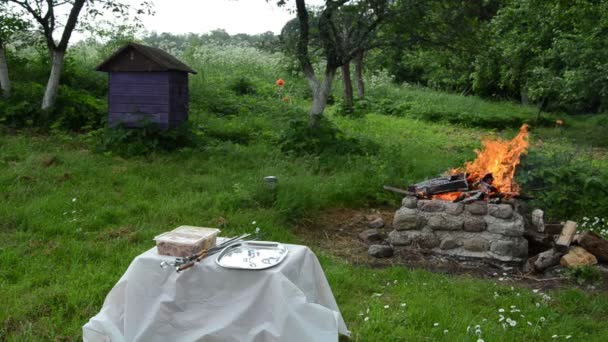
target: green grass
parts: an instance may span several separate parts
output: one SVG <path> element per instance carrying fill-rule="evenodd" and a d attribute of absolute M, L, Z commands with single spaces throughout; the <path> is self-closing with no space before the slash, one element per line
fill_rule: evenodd
<path fill-rule="evenodd" d="M 3 305 L 0 335 L 9 340 L 47 340 L 62 337 L 78 339 L 83 324 L 99 310 L 105 296 L 135 256 L 153 246 L 152 237 L 181 224 L 212 226 L 227 222 L 222 228 L 225 235 L 251 230 L 254 219 L 270 239 L 286 242 L 301 242 L 290 230 L 291 222 L 314 214 L 321 208 L 335 206 L 364 206 L 369 203 L 395 203 L 394 197 L 385 195 L 379 188 L 386 181 L 398 181 L 401 175 L 416 179 L 438 172 L 468 157 L 481 132 L 425 123 L 409 119 L 371 115 L 361 120 L 335 118 L 339 125 L 354 135 L 366 135 L 384 146 L 377 156 L 337 157 L 332 160 L 313 158 L 287 158 L 266 142 L 257 140 L 245 145 L 221 142 L 202 151 L 186 149 L 180 152 L 126 160 L 119 157 L 91 153 L 79 137 L 18 135 L 3 135 L 0 139 L 0 185 L 2 190 L 0 209 L 0 301 Z M 527 289 L 513 289 L 493 282 L 407 270 L 399 267 L 376 269 L 352 266 L 328 256 L 326 251 L 317 250 L 345 318 L 356 340 L 476 340 L 476 335 L 466 332 L 467 326 L 481 325 L 483 339 L 495 341 L 547 339 L 554 334 L 573 335 L 575 339 L 598 340 L 608 332 L 608 326 L 602 322 L 608 317 L 608 296 L 569 290 L 550 293 L 553 299 L 546 303 Z M 499 307 L 507 308 L 514 304 L 526 318 L 515 316 L 518 326 L 505 330 L 497 323 Z M 279 176 L 280 186 L 275 199 L 261 185 L 262 177 L 270 174 Z M 58 160 L 48 168 L 43 164 L 51 155 Z M 219 123 L 209 120 L 210 129 L 220 129 Z M 537 324 L 541 316 L 547 318 L 543 324 Z M 527 319 L 535 325 L 529 328 Z"/>
<path fill-rule="evenodd" d="M 305 243 L 291 229 L 298 221 L 317 215 L 321 209 L 335 207 L 364 207 L 399 204 L 394 195 L 381 190 L 384 183 L 402 187 L 437 174 L 473 158 L 481 137 L 488 134 L 512 137 L 520 121 L 536 117 L 535 108 L 434 92 L 416 88 L 397 88 L 372 78 L 370 96 L 407 111 L 389 116 L 384 111 L 368 110 L 362 118 L 339 117 L 331 107 L 327 116 L 350 137 L 373 141 L 379 149 L 364 155 L 293 156 L 282 153 L 276 143 L 291 119 L 303 116 L 308 103 L 305 81 L 280 70 L 281 56 L 266 55 L 250 50 L 216 47 L 187 53 L 188 64 L 202 72 L 192 78 L 191 120 L 205 128 L 206 148 L 185 148 L 174 152 L 127 159 L 114 155 L 93 153 L 90 136 L 55 134 L 41 136 L 30 132 L 0 134 L 0 341 L 80 340 L 81 326 L 100 309 L 104 298 L 135 256 L 154 246 L 153 236 L 183 224 L 220 227 L 224 236 L 254 230 L 253 220 L 270 239 L 288 243 Z M 548 301 L 530 290 L 496 281 L 444 275 L 398 267 L 379 269 L 351 265 L 314 246 L 355 341 L 389 341 L 400 340 L 477 341 L 475 326 L 479 324 L 484 341 L 523 341 L 552 340 L 552 335 L 572 336 L 572 340 L 603 341 L 608 334 L 608 295 L 572 289 L 550 291 Z M 562 131 L 548 126 L 537 131 L 545 145 L 587 150 L 600 147 L 579 155 L 599 170 L 606 166 L 601 116 L 566 118 L 567 127 Z M 256 86 L 257 96 L 238 96 L 228 90 L 233 81 L 244 75 Z M 261 178 L 270 175 L 279 176 L 279 187 L 275 195 L 266 191 Z M 517 326 L 504 329 L 498 321 L 501 307 L 507 311 L 504 315 L 517 321 Z M 484 124 L 468 124 L 446 119 L 453 114 L 461 118 L 472 118 Z M 273 82 L 281 76 L 288 83 L 280 93 Z M 505 130 L 483 129 L 493 121 Z M 284 94 L 292 99 L 287 104 L 280 100 Z M 512 304 L 521 312 L 510 312 Z"/>

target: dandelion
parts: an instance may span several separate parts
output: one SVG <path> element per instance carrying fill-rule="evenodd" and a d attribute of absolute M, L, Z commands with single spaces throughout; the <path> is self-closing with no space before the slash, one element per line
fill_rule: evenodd
<path fill-rule="evenodd" d="M 277 86 L 282 87 L 285 85 L 285 81 L 283 79 L 279 78 L 278 80 L 277 78 L 276 84 Z"/>

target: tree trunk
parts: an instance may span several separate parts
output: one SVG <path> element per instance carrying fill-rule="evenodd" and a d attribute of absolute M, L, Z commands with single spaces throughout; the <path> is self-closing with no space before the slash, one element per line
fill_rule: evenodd
<path fill-rule="evenodd" d="M 11 87 L 8 71 L 8 67 L 7 62 L 5 55 L 4 48 L 0 41 L 0 87 L 2 90 L 2 96 L 7 97 L 10 95 Z"/>
<path fill-rule="evenodd" d="M 347 61 L 342 67 L 344 95 L 344 112 L 348 114 L 353 112 L 353 88 L 351 78 L 350 65 Z"/>
<path fill-rule="evenodd" d="M 310 112 L 309 121 L 309 127 L 313 128 L 317 127 L 320 123 L 322 118 L 323 112 L 326 106 L 328 98 L 331 92 L 332 85 L 336 72 L 336 68 L 328 68 L 325 73 L 323 81 L 317 86 L 313 90 L 313 100 Z"/>
<path fill-rule="evenodd" d="M 363 77 L 363 60 L 364 54 L 363 52 L 359 52 L 356 56 L 354 60 L 355 70 L 355 77 L 357 88 L 357 94 L 359 99 L 363 99 L 365 94 L 365 87 Z"/>
<path fill-rule="evenodd" d="M 51 72 L 46 86 L 41 108 L 44 112 L 50 109 L 54 106 L 58 92 L 59 84 L 60 79 L 64 61 L 65 51 L 59 50 L 55 50 L 51 52 L 52 58 L 52 63 Z"/>

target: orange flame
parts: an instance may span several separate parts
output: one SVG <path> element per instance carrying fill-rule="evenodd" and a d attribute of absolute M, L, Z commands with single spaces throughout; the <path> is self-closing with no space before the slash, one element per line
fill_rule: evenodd
<path fill-rule="evenodd" d="M 529 131 L 528 133 L 529 126 L 524 124 L 515 138 L 506 141 L 501 139 L 492 140 L 488 139 L 483 142 L 483 149 L 476 151 L 477 157 L 474 161 L 466 163 L 464 168 L 450 170 L 449 173 L 454 174 L 466 172 L 469 184 L 473 184 L 480 181 L 488 174 L 492 174 L 493 178 L 492 186 L 496 188 L 498 192 L 507 195 L 511 195 L 519 193 L 519 186 L 514 180 L 516 168 L 520 163 L 521 154 L 525 154 L 529 145 L 528 139 Z M 461 192 L 452 192 L 433 196 L 433 198 L 447 200 L 455 200 L 460 196 Z"/>

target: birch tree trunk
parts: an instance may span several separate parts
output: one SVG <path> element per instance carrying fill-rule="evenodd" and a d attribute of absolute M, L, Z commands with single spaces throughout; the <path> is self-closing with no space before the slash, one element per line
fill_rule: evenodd
<path fill-rule="evenodd" d="M 332 84 L 335 77 L 336 72 L 336 68 L 333 68 L 326 70 L 324 78 L 322 82 L 316 86 L 313 90 L 313 100 L 310 112 L 309 121 L 309 127 L 313 128 L 318 127 L 321 121 L 323 114 L 323 112 L 326 106 L 328 98 L 331 93 Z"/>
<path fill-rule="evenodd" d="M 48 80 L 43 99 L 41 109 L 44 111 L 51 109 L 54 105 L 57 97 L 60 79 L 62 71 L 65 54 L 65 51 L 58 50 L 54 50 L 51 52 L 52 58 L 52 63 L 51 72 Z"/>
<path fill-rule="evenodd" d="M 343 85 L 344 91 L 344 112 L 348 114 L 348 113 L 352 113 L 353 109 L 353 87 L 351 78 L 350 63 L 348 62 L 342 66 Z"/>
<path fill-rule="evenodd" d="M 9 78 L 7 61 L 2 43 L 0 41 L 0 87 L 2 90 L 2 94 L 5 98 L 10 96 L 11 88 L 10 78 Z"/>
<path fill-rule="evenodd" d="M 357 94 L 359 99 L 363 99 L 365 94 L 365 87 L 363 77 L 363 62 L 364 52 L 360 51 L 356 56 L 354 60 L 355 70 L 355 79 L 357 87 Z"/>

